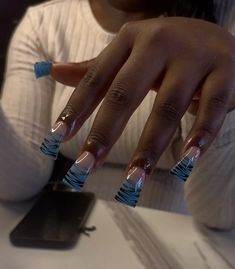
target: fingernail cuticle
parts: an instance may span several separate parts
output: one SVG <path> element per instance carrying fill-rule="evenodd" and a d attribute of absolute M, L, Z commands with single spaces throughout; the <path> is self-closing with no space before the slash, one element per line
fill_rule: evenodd
<path fill-rule="evenodd" d="M 40 148 L 41 152 L 42 152 L 50 158 L 55 160 L 57 158 L 59 151 L 60 144 L 63 142 L 64 137 L 66 133 L 67 128 L 65 123 L 60 121 L 61 122 L 56 123 L 49 133 L 44 139 Z"/>
<path fill-rule="evenodd" d="M 181 180 L 186 181 L 195 165 L 200 155 L 200 150 L 198 147 L 192 146 L 194 147 L 189 148 L 188 152 L 187 150 L 186 152 L 181 160 L 171 169 L 170 174 L 174 175 L 177 179 Z"/>
<path fill-rule="evenodd" d="M 40 62 L 36 62 L 34 65 L 34 72 L 37 79 L 42 77 L 44 76 L 48 76 L 50 73 L 52 65 L 52 62 L 48 61 L 44 61 Z"/>
<path fill-rule="evenodd" d="M 145 171 L 141 168 L 137 167 L 133 167 L 129 172 L 126 179 L 118 192 L 115 197 L 115 200 L 126 205 L 133 207 L 135 207 L 138 201 L 146 176 Z"/>
<path fill-rule="evenodd" d="M 79 192 L 81 192 L 84 185 L 89 175 L 95 164 L 95 159 L 93 155 L 89 152 L 84 151 L 77 160 L 69 170 L 65 176 L 63 180 L 64 183 Z"/>

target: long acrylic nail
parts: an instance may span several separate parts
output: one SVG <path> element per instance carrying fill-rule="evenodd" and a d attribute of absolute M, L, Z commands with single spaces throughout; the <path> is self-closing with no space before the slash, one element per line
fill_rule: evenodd
<path fill-rule="evenodd" d="M 60 121 L 59 122 L 55 124 L 55 125 L 44 139 L 40 148 L 41 151 L 50 158 L 55 160 L 57 158 L 59 151 L 60 144 L 62 143 L 67 130 L 67 127 L 65 123 L 66 122 Z"/>
<path fill-rule="evenodd" d="M 48 76 L 50 73 L 52 66 L 52 62 L 48 61 L 43 61 L 41 62 L 36 62 L 34 65 L 34 72 L 37 79 L 44 76 Z"/>
<path fill-rule="evenodd" d="M 144 169 L 137 167 L 133 167 L 128 173 L 127 177 L 125 181 L 115 197 L 115 200 L 129 206 L 134 207 L 135 207 L 138 201 L 146 176 Z"/>
<path fill-rule="evenodd" d="M 79 192 L 81 192 L 85 182 L 95 164 L 95 159 L 93 155 L 89 152 L 85 151 L 79 157 L 64 177 L 63 182 L 66 184 Z"/>
<path fill-rule="evenodd" d="M 186 181 L 190 174 L 198 159 L 200 155 L 200 150 L 198 147 L 192 146 L 194 147 L 189 148 L 184 155 L 180 161 L 171 169 L 170 174 L 174 175 L 176 178 L 181 180 Z"/>

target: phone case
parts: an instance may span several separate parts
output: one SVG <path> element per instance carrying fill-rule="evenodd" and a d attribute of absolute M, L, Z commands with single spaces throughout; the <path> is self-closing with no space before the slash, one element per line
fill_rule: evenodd
<path fill-rule="evenodd" d="M 87 219 L 95 203 L 95 195 L 92 193 L 88 193 L 84 192 L 82 193 L 67 191 L 47 191 L 42 194 L 32 208 L 14 229 L 10 234 L 10 239 L 13 244 L 17 246 L 48 248 L 65 248 L 72 247 L 77 241 L 79 234 Z"/>

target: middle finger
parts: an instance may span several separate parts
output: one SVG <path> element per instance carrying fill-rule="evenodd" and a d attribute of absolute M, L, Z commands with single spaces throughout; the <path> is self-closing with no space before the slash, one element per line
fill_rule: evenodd
<path fill-rule="evenodd" d="M 153 62 L 150 67 L 151 59 L 150 53 L 148 58 L 137 50 L 133 50 L 127 61 L 120 70 L 112 83 L 95 118 L 92 128 L 83 148 L 83 152 L 64 178 L 64 182 L 78 190 L 81 190 L 80 184 L 80 180 L 75 180 L 79 178 L 79 167 L 89 167 L 89 171 L 96 166 L 98 162 L 101 162 L 119 137 L 124 129 L 127 122 L 134 111 L 139 105 L 153 84 L 155 79 L 161 72 L 163 68 L 164 62 L 158 61 Z M 149 69 L 149 73 L 145 71 Z M 148 74 L 144 76 L 144 78 L 142 74 Z"/>

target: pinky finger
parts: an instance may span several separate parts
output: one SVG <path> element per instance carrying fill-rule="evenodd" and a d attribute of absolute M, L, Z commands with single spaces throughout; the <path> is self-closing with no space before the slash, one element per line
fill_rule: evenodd
<path fill-rule="evenodd" d="M 227 113 L 229 109 L 229 106 L 234 96 L 234 86 L 230 76 L 228 72 L 224 72 L 217 70 L 211 73 L 207 78 L 202 88 L 202 91 L 200 99 L 199 106 L 195 121 L 187 137 L 183 147 L 182 154 L 182 158 L 171 170 L 171 174 L 178 178 L 178 179 L 186 181 L 200 156 L 205 152 L 214 140 L 218 133 L 223 123 Z"/>

